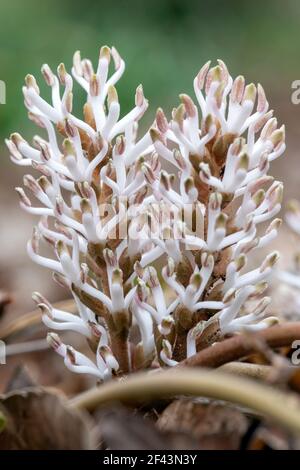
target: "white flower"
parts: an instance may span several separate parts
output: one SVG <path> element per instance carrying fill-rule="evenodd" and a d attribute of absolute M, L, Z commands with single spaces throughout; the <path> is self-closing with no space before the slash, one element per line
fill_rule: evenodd
<path fill-rule="evenodd" d="M 267 327 L 275 321 L 266 317 L 267 300 L 262 295 L 278 255 L 271 252 L 256 269 L 247 269 L 248 255 L 269 243 L 276 235 L 281 220 L 273 218 L 280 211 L 283 185 L 268 176 L 270 162 L 281 155 L 285 148 L 283 127 L 278 129 L 261 86 L 246 85 L 243 77 L 231 78 L 223 61 L 211 69 L 207 62 L 193 82 L 198 106 L 185 94 L 180 95 L 181 103 L 173 112 L 170 123 L 161 108 L 157 110 L 155 124 L 138 139 L 138 123 L 148 106 L 141 86 L 137 87 L 134 108 L 123 117 L 115 87 L 126 67 L 116 49 L 101 48 L 96 69 L 76 51 L 71 75 L 60 64 L 56 76 L 46 64 L 41 69 L 52 96 L 50 105 L 42 98 L 34 76 L 27 76 L 23 91 L 30 118 L 46 132 L 47 139 L 35 136 L 31 145 L 15 132 L 7 142 L 12 161 L 18 165 L 31 167 L 42 174 L 37 180 L 29 174 L 24 177 L 24 185 L 38 201 L 34 206 L 23 188 L 16 188 L 24 211 L 41 216 L 28 245 L 29 257 L 54 272 L 54 279 L 72 292 L 78 311 L 77 315 L 55 309 L 39 294 L 33 295 L 43 314 L 43 322 L 52 330 L 79 332 L 94 344 L 95 360 L 91 360 L 64 343 L 56 334 L 50 334 L 49 341 L 71 371 L 89 373 L 101 380 L 150 365 L 155 356 L 162 365 L 173 366 L 181 360 L 227 335 Z M 83 88 L 87 95 L 82 119 L 72 114 L 73 78 Z M 51 245 L 55 254 L 54 260 L 42 255 L 39 250 L 40 238 Z M 271 220 L 266 231 L 259 230 L 259 224 Z M 109 75 L 111 57 L 115 71 Z M 174 175 L 165 170 L 172 165 Z"/>

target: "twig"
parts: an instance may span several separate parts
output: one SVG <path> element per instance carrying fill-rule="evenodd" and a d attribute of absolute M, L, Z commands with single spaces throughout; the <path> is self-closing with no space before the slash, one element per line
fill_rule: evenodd
<path fill-rule="evenodd" d="M 256 379 L 268 380 L 273 370 L 272 366 L 256 364 L 240 362 L 231 362 L 221 366 L 219 369 L 223 372 L 230 373 Z"/>
<path fill-rule="evenodd" d="M 176 367 L 180 368 L 184 366 L 193 367 L 202 366 L 216 368 L 228 362 L 236 361 L 256 352 L 253 342 L 248 340 L 243 334 L 230 338 L 210 346 L 191 357 L 183 361 Z M 273 348 L 288 346 L 290 346 L 295 339 L 300 339 L 300 322 L 294 322 L 274 326 L 257 333 L 257 337 L 265 341 L 267 345 Z"/>
<path fill-rule="evenodd" d="M 176 368 L 170 371 L 164 371 L 154 374 L 142 373 L 130 376 L 125 380 L 113 381 L 83 393 L 68 402 L 72 408 L 93 410 L 97 407 L 116 401 L 134 402 L 180 395 L 203 396 L 232 402 L 252 409 L 275 421 L 289 430 L 300 434 L 300 407 L 299 402 L 294 395 L 281 392 L 270 387 L 254 381 L 218 371 L 209 371 L 201 369 L 194 371 Z"/>
<path fill-rule="evenodd" d="M 48 342 L 44 339 L 39 339 L 37 340 L 29 341 L 25 342 L 15 343 L 7 345 L 6 348 L 5 355 L 6 357 L 15 355 L 28 353 L 46 350 L 50 348 Z"/>

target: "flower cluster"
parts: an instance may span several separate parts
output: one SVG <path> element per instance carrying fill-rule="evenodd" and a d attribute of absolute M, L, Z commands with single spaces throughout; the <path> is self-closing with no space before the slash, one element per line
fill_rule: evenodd
<path fill-rule="evenodd" d="M 247 268 L 248 255 L 276 238 L 280 220 L 274 218 L 281 208 L 282 184 L 268 175 L 269 163 L 285 151 L 284 127 L 279 128 L 260 85 L 246 84 L 242 76 L 232 79 L 222 60 L 215 67 L 205 64 L 193 82 L 197 104 L 187 95 L 180 95 L 181 104 L 173 110 L 170 122 L 159 108 L 154 123 L 142 137 L 138 137 L 138 124 L 148 105 L 140 85 L 135 92 L 135 107 L 127 114 L 120 118 L 120 106 L 115 85 L 124 72 L 125 65 L 115 48 L 101 47 L 97 68 L 87 59 L 81 59 L 79 52 L 75 52 L 71 76 L 60 64 L 56 76 L 47 64 L 42 67 L 42 74 L 52 93 L 51 105 L 43 99 L 33 76 L 27 75 L 23 90 L 29 118 L 46 131 L 46 138 L 34 137 L 32 146 L 15 132 L 7 142 L 12 161 L 20 166 L 29 166 L 41 174 L 37 179 L 30 175 L 24 176 L 24 185 L 39 203 L 33 205 L 23 188 L 17 188 L 22 208 L 41 217 L 28 244 L 28 255 L 37 263 L 50 269 L 55 280 L 71 292 L 78 310 L 77 315 L 56 309 L 39 293 L 32 296 L 41 309 L 43 321 L 51 330 L 73 330 L 84 335 L 95 354 L 95 362 L 63 342 L 57 334 L 49 333 L 50 343 L 71 371 L 92 374 L 100 380 L 150 366 L 155 359 L 162 366 L 171 366 L 227 335 L 247 330 L 258 330 L 274 323 L 277 319 L 265 317 L 269 299 L 263 295 L 278 253 L 270 253 L 257 268 Z M 82 120 L 72 113 L 73 78 L 87 94 Z M 39 239 L 54 247 L 55 259 L 40 255 Z M 268 226 L 257 230 L 264 221 Z"/>

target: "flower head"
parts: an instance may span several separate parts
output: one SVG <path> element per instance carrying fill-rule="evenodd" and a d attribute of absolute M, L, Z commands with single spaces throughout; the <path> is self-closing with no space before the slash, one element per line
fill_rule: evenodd
<path fill-rule="evenodd" d="M 161 365 L 171 366 L 227 335 L 266 327 L 275 321 L 265 317 L 269 299 L 262 296 L 278 254 L 270 253 L 257 268 L 248 268 L 248 256 L 267 244 L 276 236 L 280 221 L 274 218 L 281 208 L 282 184 L 268 175 L 270 163 L 284 152 L 284 127 L 278 127 L 261 85 L 246 85 L 243 76 L 232 79 L 222 60 L 215 68 L 206 63 L 194 80 L 195 101 L 186 94 L 180 95 L 180 103 L 169 120 L 159 107 L 153 126 L 138 138 L 138 124 L 148 106 L 141 86 L 137 87 L 132 111 L 122 117 L 116 86 L 124 71 L 125 65 L 115 48 L 101 47 L 96 68 L 76 51 L 71 75 L 61 63 L 55 75 L 47 65 L 42 66 L 42 74 L 53 95 L 50 104 L 42 98 L 36 80 L 28 74 L 23 91 L 30 118 L 46 132 L 46 138 L 34 137 L 33 146 L 15 132 L 7 142 L 12 161 L 18 165 L 32 167 L 42 175 L 37 179 L 28 174 L 24 178 L 25 189 L 16 187 L 23 209 L 41 217 L 28 244 L 28 253 L 35 262 L 52 270 L 56 281 L 71 291 L 78 310 L 77 315 L 55 309 L 40 295 L 33 295 L 42 311 L 43 322 L 52 330 L 71 330 L 83 334 L 94 348 L 95 360 L 91 360 L 64 343 L 56 334 L 50 334 L 49 341 L 69 369 L 81 373 L 89 373 L 101 380 L 150 365 L 156 356 Z M 82 119 L 73 114 L 73 79 L 85 90 L 87 96 Z M 54 259 L 43 256 L 39 249 L 40 239 L 51 245 L 55 255 Z M 32 193 L 38 203 L 31 204 L 27 191 Z M 259 229 L 260 224 L 266 221 L 270 223 L 266 230 Z"/>

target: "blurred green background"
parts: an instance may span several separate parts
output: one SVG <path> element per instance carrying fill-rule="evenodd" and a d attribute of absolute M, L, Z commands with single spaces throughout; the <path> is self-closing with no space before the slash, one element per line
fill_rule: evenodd
<path fill-rule="evenodd" d="M 203 63 L 209 59 L 223 58 L 233 74 L 245 74 L 249 81 L 260 81 L 272 92 L 290 93 L 290 81 L 300 76 L 299 46 L 300 42 L 299 26 L 300 4 L 298 0 L 231 1 L 163 0 L 113 0 L 109 1 L 35 0 L 1 0 L 0 5 L 0 78 L 7 83 L 7 106 L 2 106 L 0 112 L 0 128 L 1 138 L 15 129 L 29 130 L 22 104 L 21 86 L 26 73 L 32 73 L 39 79 L 41 66 L 45 61 L 54 68 L 63 60 L 69 68 L 74 50 L 80 49 L 83 55 L 96 60 L 99 46 L 104 44 L 115 45 L 126 61 L 127 71 L 118 88 L 124 112 L 132 105 L 133 93 L 137 84 L 143 83 L 146 95 L 149 99 L 152 111 L 161 103 L 167 108 L 177 101 L 177 95 L 184 90 L 191 92 L 193 78 Z M 148 117 L 150 123 L 153 114 L 150 110 Z"/>
<path fill-rule="evenodd" d="M 126 62 L 127 68 L 122 80 L 118 84 L 118 92 L 124 114 L 133 105 L 135 87 L 141 82 L 151 105 L 143 122 L 146 127 L 152 122 L 156 107 L 160 105 L 169 113 L 178 100 L 178 94 L 184 91 L 192 94 L 192 80 L 203 63 L 210 59 L 222 58 L 228 66 L 232 75 L 244 74 L 248 81 L 261 82 L 266 90 L 269 102 L 280 122 L 287 123 L 287 150 L 285 158 L 281 159 L 272 166 L 274 176 L 286 182 L 285 191 L 287 197 L 300 197 L 298 162 L 300 135 L 300 107 L 291 103 L 291 82 L 300 78 L 300 0 L 207 1 L 187 0 L 113 0 L 109 1 L 93 0 L 89 1 L 53 0 L 0 0 L 0 79 L 5 81 L 7 89 L 7 105 L 0 105 L 0 141 L 16 130 L 30 140 L 37 130 L 33 124 L 28 121 L 21 90 L 25 74 L 30 73 L 35 75 L 39 84 L 43 83 L 40 72 L 41 65 L 46 62 L 54 69 L 62 61 L 70 68 L 74 51 L 80 49 L 83 57 L 89 57 L 96 62 L 100 45 L 115 45 Z M 0 234 L 0 286 L 16 291 L 16 309 L 25 310 L 31 306 L 30 292 L 35 289 L 43 291 L 52 300 L 66 294 L 57 290 L 48 273 L 28 261 L 25 249 L 25 243 L 31 232 L 33 220 L 20 210 L 13 187 L 20 184 L 23 171 L 10 163 L 5 147 L 1 145 L 1 161 L 0 207 L 2 223 Z"/>

